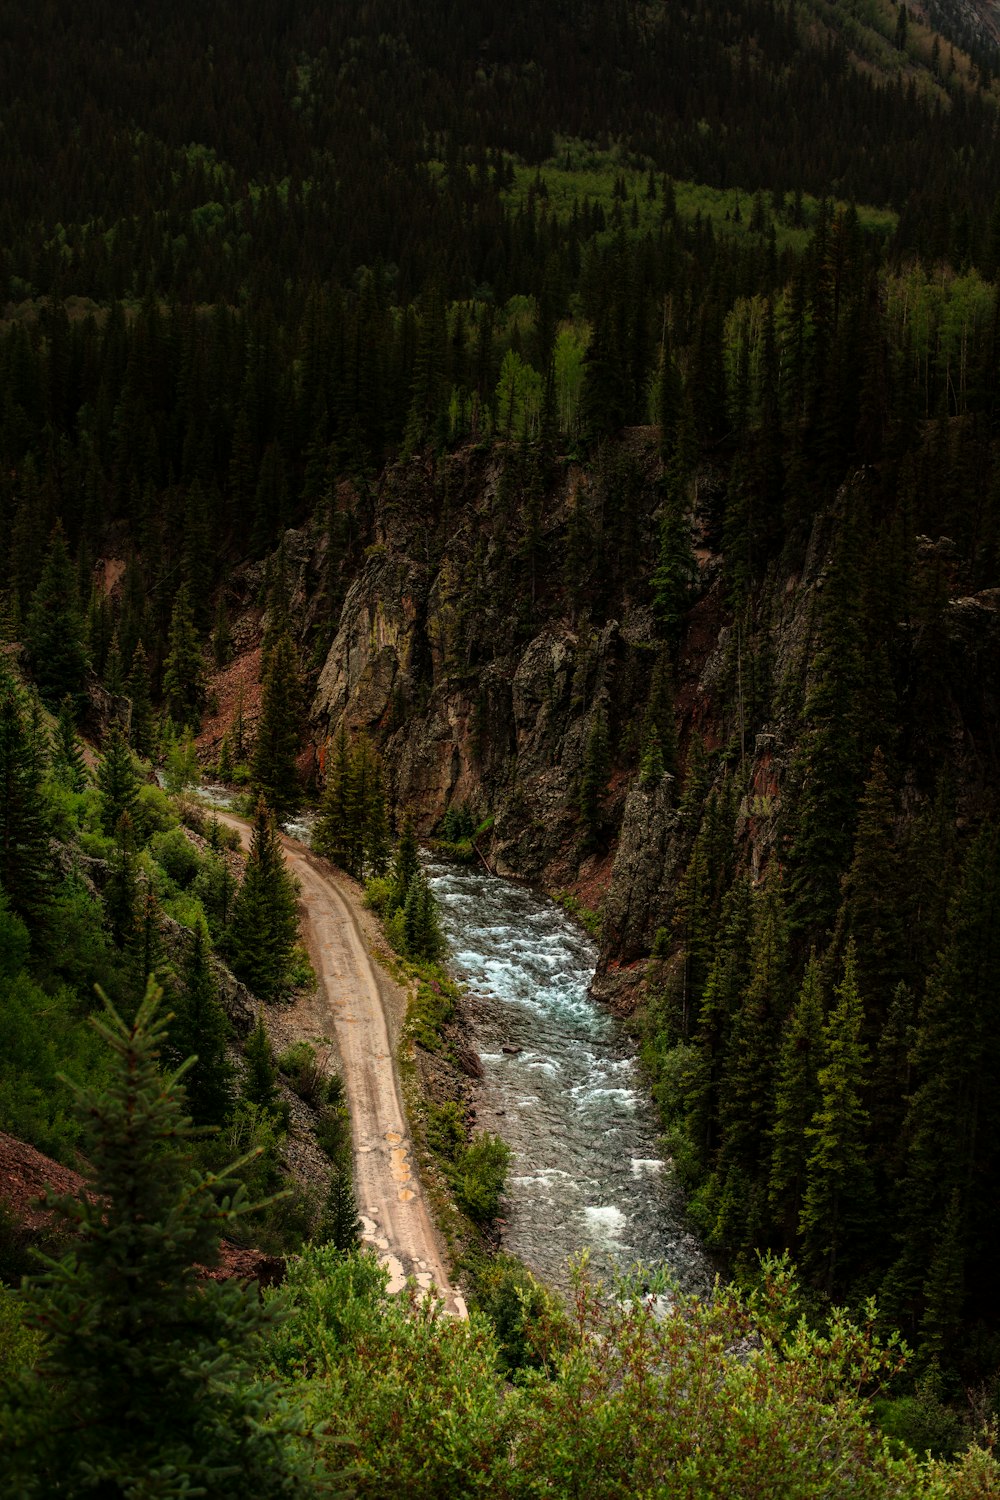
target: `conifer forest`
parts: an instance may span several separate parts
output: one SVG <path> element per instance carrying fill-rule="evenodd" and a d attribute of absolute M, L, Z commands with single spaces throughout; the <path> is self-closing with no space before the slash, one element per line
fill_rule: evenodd
<path fill-rule="evenodd" d="M 432 0 L 177 0 L 169 6 L 0 0 L 0 1483 L 17 1500 L 349 1495 L 409 1499 L 1000 1497 L 1000 10 L 988 0 Z M 531 1150 L 489 1100 L 489 1068 L 534 1066 L 529 1047 L 481 1043 L 482 999 L 451 967 L 455 910 L 434 894 L 441 866 L 552 896 L 593 945 L 588 1002 L 622 1029 L 684 1232 L 713 1273 L 695 1290 L 673 1278 L 669 1250 L 605 1276 L 581 1253 L 557 1287 L 509 1247 L 514 1181 L 532 1173 Z"/>

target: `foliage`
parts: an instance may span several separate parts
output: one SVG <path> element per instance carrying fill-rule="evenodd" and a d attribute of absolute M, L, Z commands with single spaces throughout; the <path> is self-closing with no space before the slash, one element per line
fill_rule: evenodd
<path fill-rule="evenodd" d="M 290 968 L 298 934 L 297 891 L 287 871 L 272 816 L 262 799 L 257 806 L 250 849 L 242 882 L 234 898 L 226 942 L 233 969 L 261 999 L 272 1000 L 286 992 L 290 983 Z"/>
<path fill-rule="evenodd" d="M 253 1350 L 281 1318 L 278 1305 L 261 1306 L 256 1291 L 230 1283 L 198 1283 L 196 1266 L 213 1264 L 221 1231 L 251 1208 L 241 1188 L 228 1194 L 236 1166 L 207 1176 L 192 1166 L 193 1129 L 184 1115 L 179 1073 L 164 1080 L 156 1066 L 166 1027 L 157 1015 L 159 992 L 151 986 L 130 1028 L 110 1008 L 99 1028 L 115 1059 L 105 1092 L 81 1091 L 92 1197 L 53 1199 L 53 1208 L 77 1232 L 73 1248 L 24 1293 L 31 1324 L 44 1335 L 36 1369 L 9 1387 L 0 1415 L 10 1476 L 24 1495 L 80 1492 L 95 1485 L 148 1495 L 179 1496 L 200 1484 L 218 1495 L 242 1493 L 248 1482 L 261 1494 L 304 1493 L 304 1475 L 292 1451 L 295 1423 L 274 1384 L 254 1378 Z"/>

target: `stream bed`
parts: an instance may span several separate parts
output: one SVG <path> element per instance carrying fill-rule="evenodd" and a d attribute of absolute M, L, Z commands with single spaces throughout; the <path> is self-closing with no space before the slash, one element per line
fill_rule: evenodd
<path fill-rule="evenodd" d="M 588 994 L 597 959 L 596 944 L 555 903 L 526 887 L 465 866 L 431 860 L 426 869 L 451 951 L 447 966 L 468 988 L 467 1012 L 485 1072 L 479 1101 L 479 1123 L 502 1136 L 515 1153 L 509 1173 L 503 1247 L 520 1257 L 546 1281 L 567 1288 L 567 1258 L 586 1246 L 597 1274 L 638 1262 L 666 1266 L 685 1290 L 705 1290 L 713 1275 L 708 1257 L 685 1221 L 681 1192 L 660 1152 L 655 1110 L 642 1081 L 632 1040 L 620 1022 Z"/>

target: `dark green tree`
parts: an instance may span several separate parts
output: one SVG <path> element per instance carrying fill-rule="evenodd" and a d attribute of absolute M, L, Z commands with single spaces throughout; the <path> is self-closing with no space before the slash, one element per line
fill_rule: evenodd
<path fill-rule="evenodd" d="M 610 750 L 607 719 L 603 705 L 598 705 L 593 712 L 584 751 L 577 792 L 577 804 L 586 845 L 591 847 L 599 840 L 603 824 L 602 801 L 607 788 L 610 769 Z"/>
<path fill-rule="evenodd" d="M 331 1244 L 339 1251 L 347 1253 L 357 1249 L 363 1227 L 357 1208 L 350 1170 L 345 1167 L 332 1173 L 319 1229 L 319 1239 Z"/>
<path fill-rule="evenodd" d="M 342 720 L 333 743 L 328 748 L 326 759 L 326 779 L 312 840 L 313 849 L 343 869 L 349 868 L 353 809 L 349 807 L 351 750 L 345 722 Z"/>
<path fill-rule="evenodd" d="M 872 1211 L 872 1179 L 866 1139 L 869 1116 L 863 1102 L 867 1078 L 868 1052 L 862 1040 L 863 1010 L 856 982 L 855 947 L 851 941 L 846 950 L 842 979 L 835 991 L 835 1003 L 823 1031 L 823 1065 L 817 1073 L 821 1104 L 807 1130 L 810 1146 L 799 1226 L 803 1262 L 827 1293 L 846 1284 L 863 1259 Z"/>
<path fill-rule="evenodd" d="M 251 767 L 252 785 L 256 794 L 264 799 L 278 821 L 283 821 L 301 806 L 301 785 L 297 767 L 302 712 L 301 691 L 297 651 L 287 631 L 279 637 L 269 654 L 263 684 L 261 710 Z"/>
<path fill-rule="evenodd" d="M 145 759 L 151 758 L 154 747 L 154 726 L 151 702 L 151 686 L 148 662 L 144 646 L 140 638 L 136 645 L 125 685 L 125 693 L 131 703 L 129 734 L 130 744 L 138 755 Z"/>
<path fill-rule="evenodd" d="M 83 792 L 87 784 L 87 771 L 80 743 L 77 737 L 73 699 L 67 695 L 61 705 L 53 736 L 52 753 L 52 770 L 57 781 L 75 793 Z"/>
<path fill-rule="evenodd" d="M 218 988 L 212 970 L 210 940 L 204 921 L 198 920 L 185 959 L 180 985 L 173 1003 L 174 1016 L 170 1024 L 170 1051 L 175 1058 L 182 1060 L 195 1055 L 196 1059 L 184 1077 L 188 1107 L 196 1125 L 221 1125 L 232 1107 L 234 1094 L 232 1066 L 228 1059 L 226 1045 L 230 1032 L 229 1022 L 219 999 Z"/>
<path fill-rule="evenodd" d="M 278 1073 L 273 1050 L 262 1016 L 258 1016 L 244 1046 L 245 1071 L 243 1076 L 241 1092 L 244 1099 L 262 1109 L 273 1112 L 279 1104 Z"/>
<path fill-rule="evenodd" d="M 782 1039 L 776 1074 L 774 1114 L 770 1135 L 772 1151 L 769 1182 L 769 1200 L 774 1221 L 786 1245 L 791 1246 L 795 1241 L 810 1148 L 807 1132 L 822 1104 L 818 1079 L 819 1069 L 825 1060 L 823 1052 L 823 997 L 821 967 L 813 952 L 807 966 L 798 999 Z"/>
<path fill-rule="evenodd" d="M 28 1318 L 43 1336 L 37 1366 L 8 1391 L 0 1411 L 0 1432 L 8 1486 L 27 1500 L 90 1494 L 172 1500 L 197 1492 L 222 1497 L 306 1494 L 295 1481 L 288 1412 L 276 1387 L 255 1375 L 255 1357 L 263 1337 L 282 1316 L 276 1303 L 263 1303 L 255 1286 L 204 1280 L 200 1268 L 217 1264 L 220 1237 L 252 1208 L 234 1179 L 244 1162 L 207 1175 L 195 1165 L 195 1130 L 184 1111 L 183 1068 L 165 1079 L 157 1066 L 166 1041 L 166 1024 L 158 1012 L 160 993 L 152 984 L 129 1027 L 110 1008 L 98 1029 L 113 1052 L 113 1076 L 104 1094 L 80 1091 L 80 1110 L 87 1132 L 88 1193 L 50 1200 L 59 1219 L 72 1233 L 72 1250 L 54 1262 L 23 1293 Z"/>
<path fill-rule="evenodd" d="M 168 651 L 164 665 L 163 694 L 168 711 L 178 725 L 198 730 L 205 696 L 205 667 L 187 586 L 182 583 L 174 600 L 168 639 Z"/>
<path fill-rule="evenodd" d="M 4 660 L 0 657 L 0 885 L 16 914 L 28 920 L 39 917 L 49 897 L 49 845 L 46 808 L 41 788 L 45 769 L 45 755 L 39 736 L 35 729 L 28 698 Z"/>
<path fill-rule="evenodd" d="M 136 809 L 141 781 L 139 769 L 119 725 L 114 725 L 109 732 L 98 767 L 96 779 L 100 800 L 100 815 L 102 827 L 107 834 L 113 834 L 125 813 L 131 817 Z"/>
<path fill-rule="evenodd" d="M 692 548 L 685 482 L 675 464 L 664 478 L 664 501 L 660 519 L 657 563 L 652 577 L 653 605 L 659 628 L 671 651 L 675 653 L 679 643 L 683 621 L 690 603 L 692 586 L 697 575 L 697 567 Z"/>
<path fill-rule="evenodd" d="M 418 848 L 412 819 L 407 816 L 395 851 L 392 872 L 393 899 L 391 908 L 396 909 L 403 906 L 412 880 L 418 874 L 420 869 Z"/>
<path fill-rule="evenodd" d="M 242 881 L 233 901 L 227 943 L 233 969 L 261 1000 L 274 1000 L 287 989 L 290 963 L 298 935 L 297 894 L 295 884 L 286 869 L 274 821 L 264 800 L 259 799 L 256 810 L 251 844 Z"/>
<path fill-rule="evenodd" d="M 76 708 L 82 708 L 87 665 L 84 618 L 78 602 L 76 575 L 60 524 L 53 533 L 41 578 L 32 596 L 26 619 L 25 641 L 34 679 L 43 700 L 54 712 L 65 696 L 69 695 Z"/>
<path fill-rule="evenodd" d="M 935 1324 L 943 1327 L 944 1312 L 940 1304 L 941 1267 L 936 1265 L 942 1224 L 952 1215 L 951 1279 L 962 1288 L 962 1305 L 953 1311 L 957 1320 L 964 1315 L 966 1304 L 992 1297 L 992 1265 L 1000 1227 L 1000 995 L 995 977 L 1000 973 L 1000 832 L 987 825 L 968 850 L 958 889 L 949 910 L 946 941 L 919 1007 L 913 1057 L 915 1080 L 906 1126 L 908 1158 L 901 1196 L 901 1253 L 892 1277 L 892 1307 L 922 1320 L 936 1297 Z"/>

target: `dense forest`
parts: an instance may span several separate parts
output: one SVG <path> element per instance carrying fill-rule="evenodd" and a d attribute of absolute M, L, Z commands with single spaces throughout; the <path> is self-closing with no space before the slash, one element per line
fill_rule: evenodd
<path fill-rule="evenodd" d="M 392 0 L 180 4 L 147 16 L 112 0 L 81 8 L 0 0 L 0 536 L 0 1129 L 68 1164 L 88 1141 L 110 1202 L 127 1172 L 102 1121 L 163 1068 L 199 1056 L 139 1151 L 170 1153 L 178 1108 L 215 1132 L 188 1143 L 208 1203 L 227 1161 L 263 1211 L 204 1210 L 197 1231 L 292 1256 L 288 1308 L 251 1317 L 263 1364 L 230 1370 L 247 1435 L 265 1407 L 293 1451 L 284 1492 L 316 1492 L 318 1463 L 305 1429 L 252 1372 L 308 1379 L 318 1420 L 350 1445 L 359 1493 L 381 1494 L 395 1463 L 416 1494 L 632 1493 L 602 1450 L 571 1484 L 566 1432 L 575 1389 L 615 1452 L 671 1337 L 663 1324 L 583 1286 L 577 1323 L 516 1269 L 478 1270 L 474 1331 L 411 1324 L 358 1256 L 345 1105 L 303 1052 L 277 1057 L 258 1014 L 310 980 L 275 824 L 314 803 L 317 851 L 360 880 L 430 1006 L 451 1004 L 417 834 L 593 906 L 602 944 L 598 986 L 634 1028 L 693 1224 L 734 1282 L 712 1307 L 688 1309 L 682 1365 L 700 1340 L 764 1340 L 775 1403 L 812 1378 L 801 1421 L 829 1421 L 818 1340 L 860 1350 L 859 1402 L 896 1361 L 890 1460 L 870 1433 L 870 1406 L 843 1408 L 848 1494 L 979 1494 L 998 1482 L 980 1448 L 954 1469 L 907 1470 L 901 1440 L 950 1459 L 1000 1419 L 1000 1305 L 993 1268 L 1000 1205 L 1000 57 L 964 6 L 813 0 L 464 6 Z M 101 1226 L 91 1214 L 81 1275 L 0 1303 L 18 1363 L 38 1358 L 52 1403 L 84 1381 L 60 1319 L 101 1296 Z M 392 1386 L 426 1357 L 465 1373 L 477 1393 L 452 1470 L 419 1471 L 413 1431 L 388 1437 Z M 445 1174 L 479 1228 L 497 1213 L 499 1151 L 454 1139 Z M 280 1197 L 290 1092 L 307 1099 L 325 1163 L 323 1184 Z M 245 860 L 220 821 L 174 799 L 205 770 L 247 795 L 254 840 Z M 701 1469 L 685 1448 L 673 1483 L 643 1456 L 650 1494 L 768 1493 L 764 1477 Z M 3 1418 L 31 1452 L 45 1400 L 18 1388 Z M 20 1493 L 89 1494 L 104 1478 L 56 1490 L 51 1451 Z M 742 1366 L 716 1383 L 719 1433 L 744 1399 Z M 181 1494 L 141 1487 L 141 1441 L 109 1494 Z M 3 1280 L 30 1268 L 16 1230 L 3 1221 Z M 429 1384 L 428 1410 L 448 1409 L 459 1373 Z M 504 1442 L 521 1457 L 501 1474 L 483 1455 Z M 146 985 L 152 974 L 174 1016 L 166 1032 Z M 358 1415 L 338 1428 L 324 1380 Z M 635 1339 L 625 1398 L 614 1359 Z M 235 1464 L 267 1468 L 249 1434 Z M 116 1008 L 95 1033 L 97 984 Z M 798 1332 L 784 1254 L 798 1267 Z M 120 1073 L 130 1046 L 145 1082 Z M 316 1329 L 337 1322 L 335 1358 Z"/>

